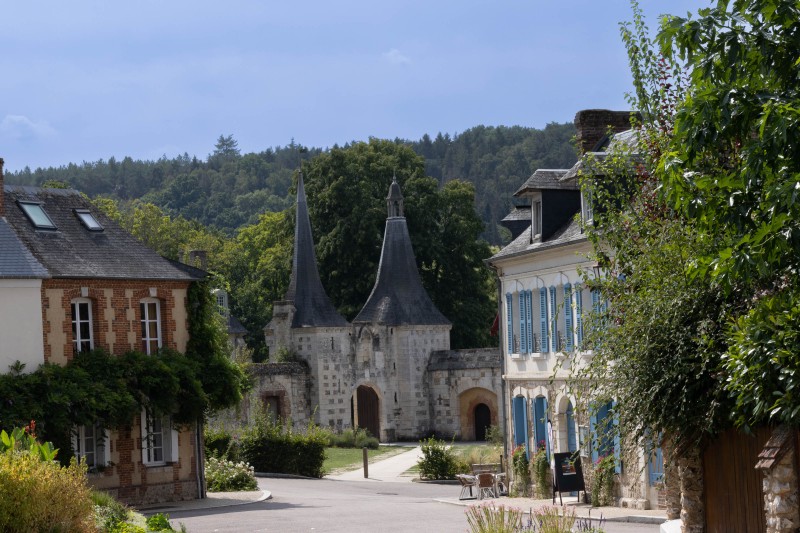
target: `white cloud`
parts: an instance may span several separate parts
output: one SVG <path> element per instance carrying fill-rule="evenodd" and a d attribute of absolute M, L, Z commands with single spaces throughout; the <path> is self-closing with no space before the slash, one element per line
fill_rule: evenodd
<path fill-rule="evenodd" d="M 18 140 L 39 139 L 49 137 L 56 135 L 56 130 L 45 121 L 32 121 L 28 117 L 21 115 L 6 115 L 0 124 L 0 137 Z"/>
<path fill-rule="evenodd" d="M 391 63 L 396 64 L 411 64 L 411 59 L 407 56 L 403 54 L 397 49 L 393 48 L 387 52 L 382 55 L 384 59 Z"/>

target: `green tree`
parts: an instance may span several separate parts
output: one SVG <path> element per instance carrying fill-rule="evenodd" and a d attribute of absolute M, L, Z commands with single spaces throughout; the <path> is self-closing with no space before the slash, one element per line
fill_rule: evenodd
<path fill-rule="evenodd" d="M 479 239 L 484 227 L 474 208 L 474 190 L 470 184 L 454 181 L 440 190 L 435 179 L 424 176 L 424 161 L 408 147 L 391 141 L 372 139 L 367 143 L 356 143 L 346 148 L 335 148 L 304 165 L 309 211 L 315 237 L 320 274 L 327 292 L 344 316 L 351 320 L 366 302 L 374 284 L 379 262 L 386 216 L 386 196 L 394 175 L 403 188 L 406 216 L 418 266 L 425 286 L 437 307 L 453 322 L 452 344 L 455 348 L 489 345 L 488 330 L 495 312 L 489 271 L 482 262 L 490 253 L 488 245 Z"/>
<path fill-rule="evenodd" d="M 663 53 L 684 60 L 691 74 L 686 98 L 678 110 L 669 152 L 663 158 L 663 181 L 670 205 L 693 222 L 698 231 L 711 235 L 714 246 L 695 260 L 693 275 L 714 280 L 745 306 L 728 331 L 729 350 L 726 356 L 727 387 L 736 400 L 735 416 L 740 424 L 775 422 L 800 423 L 800 361 L 796 356 L 800 317 L 800 290 L 795 282 L 800 264 L 800 204 L 797 200 L 800 178 L 800 65 L 798 61 L 800 4 L 793 0 L 739 0 L 732 2 L 721 0 L 712 8 L 700 10 L 697 19 L 668 17 L 660 35 Z"/>

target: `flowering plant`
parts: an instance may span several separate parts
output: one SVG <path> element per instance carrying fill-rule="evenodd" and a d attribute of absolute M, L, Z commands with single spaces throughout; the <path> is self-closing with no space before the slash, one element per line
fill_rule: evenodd
<path fill-rule="evenodd" d="M 244 462 L 235 462 L 213 457 L 209 457 L 206 463 L 205 473 L 209 492 L 245 491 L 258 489 L 253 467 Z"/>

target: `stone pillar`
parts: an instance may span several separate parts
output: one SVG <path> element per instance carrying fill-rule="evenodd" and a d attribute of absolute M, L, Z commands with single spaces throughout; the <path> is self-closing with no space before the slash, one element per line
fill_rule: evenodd
<path fill-rule="evenodd" d="M 672 520 L 680 518 L 681 512 L 681 485 L 679 469 L 677 462 L 677 458 L 673 452 L 673 448 L 670 441 L 665 439 L 662 444 L 662 448 L 664 455 L 664 476 L 667 519 Z"/>
<path fill-rule="evenodd" d="M 705 525 L 704 492 L 703 467 L 700 449 L 693 447 L 679 458 L 678 464 L 681 486 L 681 511 L 680 516 L 682 523 L 682 533 L 704 533 Z"/>
<path fill-rule="evenodd" d="M 798 478 L 797 467 L 794 463 L 795 454 L 793 449 L 790 453 L 785 453 L 783 457 L 773 468 L 764 471 L 763 488 L 765 504 L 766 533 L 794 533 L 800 529 L 800 500 L 798 496 Z"/>

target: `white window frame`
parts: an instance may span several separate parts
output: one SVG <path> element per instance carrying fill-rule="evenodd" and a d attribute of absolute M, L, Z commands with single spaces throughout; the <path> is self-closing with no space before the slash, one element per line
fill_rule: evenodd
<path fill-rule="evenodd" d="M 171 417 L 167 415 L 155 417 L 147 410 L 143 408 L 141 416 L 142 463 L 147 466 L 162 466 L 178 461 L 178 432 L 172 428 Z M 156 450 L 161 450 L 161 456 L 157 457 Z M 158 437 L 160 437 L 160 446 L 156 446 Z"/>
<path fill-rule="evenodd" d="M 592 196 L 590 191 L 584 189 L 581 193 L 581 211 L 583 223 L 587 225 L 593 223 L 593 207 Z"/>
<path fill-rule="evenodd" d="M 75 354 L 82 352 L 81 343 L 89 341 L 89 350 L 94 350 L 93 320 L 92 313 L 92 300 L 88 298 L 76 298 L 71 301 L 71 322 L 73 330 L 73 348 Z M 81 331 L 80 324 L 88 322 L 89 330 L 89 334 L 88 339 L 81 338 Z M 80 304 L 87 304 L 88 314 L 87 318 L 80 316 Z M 76 310 L 78 315 L 76 318 Z"/>
<path fill-rule="evenodd" d="M 532 239 L 541 239 L 542 233 L 542 203 L 541 199 L 537 199 L 532 202 L 531 208 L 532 216 Z"/>
<path fill-rule="evenodd" d="M 148 355 L 154 353 L 151 349 L 152 342 L 155 341 L 159 350 L 163 347 L 163 342 L 160 311 L 160 301 L 156 298 L 145 298 L 140 301 L 140 322 L 142 330 L 141 340 L 143 351 Z M 150 324 L 155 322 L 156 326 L 156 332 L 157 336 L 155 338 L 150 336 Z M 149 304 L 155 304 L 156 314 L 155 318 L 151 317 L 149 313 Z"/>
<path fill-rule="evenodd" d="M 103 427 L 99 425 L 91 426 L 78 426 L 74 427 L 71 435 L 72 445 L 75 457 L 80 461 L 86 457 L 86 463 L 90 470 L 94 470 L 106 466 L 109 462 L 109 448 L 107 444 L 107 434 Z"/>

